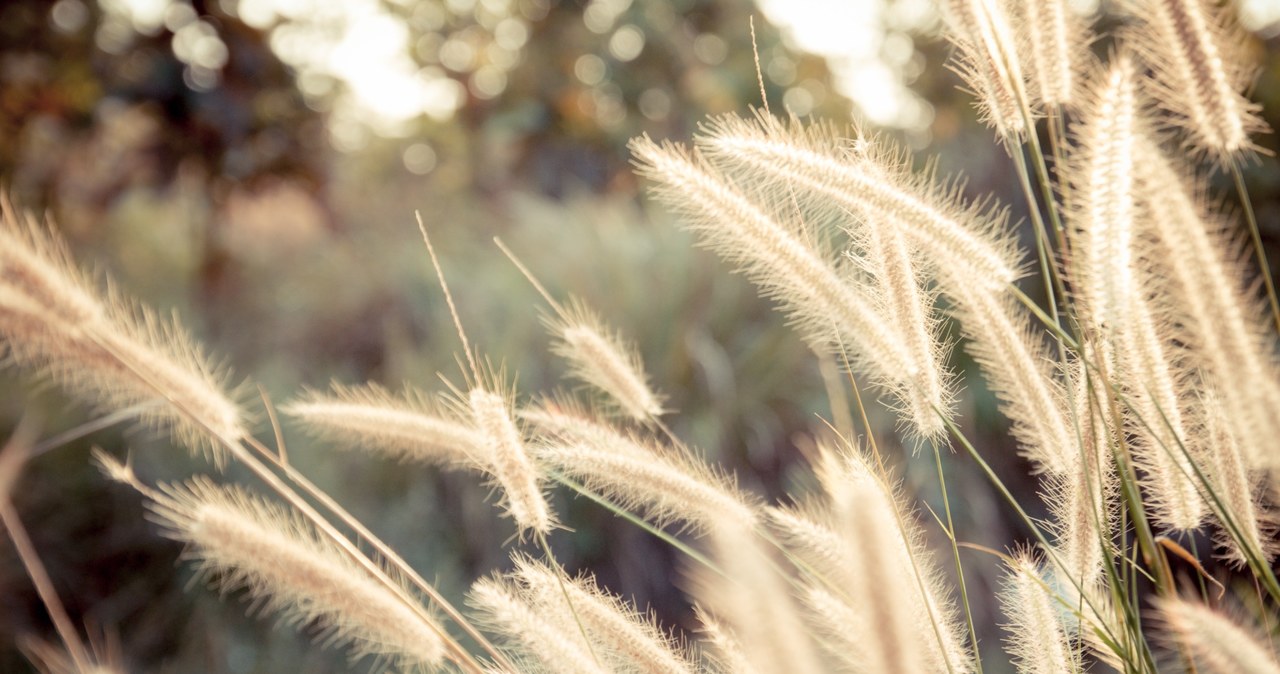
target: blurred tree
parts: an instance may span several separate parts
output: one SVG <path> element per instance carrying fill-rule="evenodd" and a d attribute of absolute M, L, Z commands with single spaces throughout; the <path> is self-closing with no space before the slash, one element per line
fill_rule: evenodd
<path fill-rule="evenodd" d="M 306 106 L 291 73 L 269 47 L 266 35 L 221 9 L 220 3 L 169 3 L 158 25 L 139 24 L 112 1 L 101 5 L 75 0 L 14 0 L 0 5 L 0 131 L 8 141 L 0 147 L 0 168 L 20 198 L 32 205 L 57 203 L 68 228 L 83 227 L 129 187 L 164 187 L 184 170 L 197 170 L 213 193 L 224 193 L 230 184 L 244 184 L 274 176 L 286 176 L 316 190 L 324 186 L 327 162 L 322 115 Z"/>

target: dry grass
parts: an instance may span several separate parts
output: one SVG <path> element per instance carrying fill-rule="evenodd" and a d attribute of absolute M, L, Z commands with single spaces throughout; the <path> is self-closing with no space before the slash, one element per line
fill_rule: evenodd
<path fill-rule="evenodd" d="M 426 240 L 462 343 L 465 386 L 395 396 L 372 384 L 301 394 L 282 408 L 296 425 L 332 443 L 485 475 L 519 534 L 537 544 L 539 557 L 513 552 L 512 570 L 476 581 L 465 611 L 452 606 L 419 574 L 284 459 L 254 439 L 222 375 L 180 329 L 97 289 L 48 229 L 5 203 L 0 238 L 0 335 L 15 368 L 43 377 L 110 412 L 139 405 L 144 419 L 173 429 L 175 441 L 246 465 L 278 499 L 198 477 L 185 485 L 147 486 L 122 463 L 104 459 L 109 475 L 146 495 L 158 524 L 224 593 L 243 591 L 289 623 L 320 626 L 323 642 L 409 670 L 481 672 L 983 672 L 965 572 L 1005 557 L 1008 661 L 1021 672 L 1124 671 L 1276 672 L 1276 654 L 1265 638 L 1223 616 L 1211 584 L 1181 585 L 1173 569 L 1222 553 L 1250 583 L 1262 618 L 1280 606 L 1280 584 L 1272 571 L 1271 496 L 1280 485 L 1280 382 L 1275 337 L 1228 222 L 1205 205 L 1204 167 L 1176 159 L 1181 146 L 1235 173 L 1258 126 L 1225 14 L 1197 0 L 1132 0 L 1126 4 L 1140 19 L 1124 30 L 1105 64 L 1091 64 L 1085 29 L 1059 2 L 1035 0 L 1014 11 L 998 0 L 955 0 L 948 9 L 959 66 L 1001 140 L 1030 199 L 1048 305 L 1036 305 L 1016 284 L 1033 264 L 1018 247 L 1004 207 L 926 172 L 912 172 L 908 156 L 889 141 L 831 125 L 778 119 L 766 113 L 713 119 L 689 147 L 640 137 L 630 146 L 653 195 L 778 306 L 817 356 L 841 360 L 854 386 L 868 386 L 899 414 L 903 438 L 927 452 L 962 451 L 985 468 L 984 453 L 966 438 L 945 325 L 953 320 L 1043 484 L 1049 521 L 1035 521 L 1011 501 L 1033 535 L 1012 557 L 996 551 L 961 564 L 959 540 L 948 550 L 930 550 L 924 528 L 954 534 L 945 475 L 937 475 L 945 509 L 920 518 L 887 470 L 877 442 L 820 430 L 808 442 L 816 493 L 795 493 L 790 504 L 763 503 L 668 430 L 663 405 L 632 345 L 578 301 L 561 306 L 509 252 L 552 307 L 553 350 L 590 392 L 523 395 L 485 363 L 466 337 L 430 240 Z M 669 542 L 687 558 L 690 596 L 700 617 L 699 636 L 676 635 L 587 577 L 570 578 L 550 551 L 558 520 L 547 494 L 553 487 L 587 497 Z M 32 659 L 58 671 L 59 651 L 34 645 Z M 1211 529 L 1217 549 L 1198 551 L 1190 535 Z M 994 493 L 1010 493 L 989 470 Z M 64 633 L 69 654 L 86 652 Z"/>

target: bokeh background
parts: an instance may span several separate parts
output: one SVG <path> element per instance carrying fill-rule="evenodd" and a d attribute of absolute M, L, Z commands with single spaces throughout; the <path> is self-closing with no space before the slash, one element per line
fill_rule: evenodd
<path fill-rule="evenodd" d="M 884 131 L 967 181 L 970 194 L 993 193 L 1024 214 L 1008 159 L 957 88 L 931 0 L 344 0 L 6 0 L 0 4 L 0 181 L 18 205 L 48 214 L 81 260 L 144 302 L 180 318 L 241 381 L 263 438 L 272 436 L 255 384 L 277 402 L 332 381 L 441 389 L 440 376 L 458 382 L 457 340 L 412 216 L 419 209 L 435 238 L 470 338 L 494 360 L 507 363 L 525 397 L 560 387 L 565 368 L 548 354 L 539 298 L 490 242 L 500 235 L 555 294 L 582 297 L 638 343 L 655 385 L 668 395 L 673 430 L 738 475 L 743 485 L 773 500 L 802 491 L 809 480 L 800 446 L 832 414 L 816 361 L 771 307 L 643 197 L 624 144 L 638 134 L 686 141 L 707 116 L 762 105 L 755 53 L 770 108 Z M 125 427 L 93 434 L 33 460 L 16 488 L 15 503 L 75 620 L 119 643 L 133 671 L 236 673 L 348 671 L 344 656 L 202 587 L 145 518 L 137 495 L 108 484 L 87 462 L 93 444 L 132 458 L 143 479 L 164 481 L 214 469 L 154 434 Z M 291 459 L 456 600 L 478 576 L 506 567 L 513 529 L 474 477 L 394 464 L 310 441 L 285 424 Z M 681 628 L 692 625 L 680 562 L 668 547 L 595 506 L 557 493 L 554 502 L 568 528 L 551 542 L 559 559 Z M 962 455 L 944 457 L 960 539 L 999 549 L 1028 538 L 1022 526 Z M 0 672 L 31 671 L 14 646 L 19 636 L 51 637 L 48 619 L 6 539 L 0 546 Z M 991 395 L 970 375 L 960 406 L 965 428 L 1021 501 L 1040 513 L 1036 485 L 1011 446 Z M 33 412 L 47 437 L 85 421 L 90 413 L 53 391 L 5 369 L 0 372 L 0 432 Z M 1280 9 L 1270 0 L 1237 2 L 1261 70 L 1255 92 L 1273 129 L 1280 126 Z M 941 504 L 931 460 L 897 444 L 892 419 L 872 407 L 872 429 L 920 504 Z M 1266 155 L 1246 173 L 1273 261 L 1280 236 L 1280 166 Z M 977 622 L 994 627 L 996 563 L 980 553 L 964 552 Z M 988 663 L 1000 662 L 998 629 L 979 634 Z M 232 467 L 225 477 L 253 483 Z M 1258 141 L 1274 153 L 1275 135 Z"/>

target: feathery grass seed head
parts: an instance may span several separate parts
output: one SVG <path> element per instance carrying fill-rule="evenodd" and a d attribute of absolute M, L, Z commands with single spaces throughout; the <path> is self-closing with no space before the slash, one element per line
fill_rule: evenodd
<path fill-rule="evenodd" d="M 700 606 L 695 606 L 695 611 L 702 636 L 702 642 L 708 646 L 707 657 L 723 672 L 732 672 L 736 674 L 760 674 L 759 670 L 752 665 L 748 658 L 745 647 L 731 628 Z"/>
<path fill-rule="evenodd" d="M 1226 222 L 1208 210 L 1185 170 L 1179 168 L 1151 139 L 1143 138 L 1137 143 L 1140 204 L 1153 248 L 1144 259 L 1167 282 L 1162 285 L 1164 309 L 1180 327 L 1177 338 L 1182 345 L 1188 368 L 1198 371 L 1205 382 L 1222 400 L 1220 410 L 1226 415 L 1250 471 L 1277 465 L 1273 444 L 1280 435 L 1280 373 L 1274 349 L 1274 336 L 1263 305 L 1238 280 L 1247 274 L 1245 261 L 1232 252 L 1240 249 L 1227 232 Z"/>
<path fill-rule="evenodd" d="M 562 580 L 558 572 L 541 563 L 522 556 L 517 556 L 515 569 L 511 575 L 532 605 L 545 615 L 561 614 L 568 629 L 576 629 L 578 621 L 591 640 L 598 655 L 615 670 L 651 674 L 694 674 L 695 668 L 685 655 L 682 648 L 658 627 L 651 616 L 639 614 L 620 599 L 599 589 L 590 577 Z"/>
<path fill-rule="evenodd" d="M 654 194 L 686 218 L 689 227 L 699 233 L 710 247 L 741 269 L 771 297 L 781 302 L 814 350 L 846 356 L 852 370 L 869 375 L 872 382 L 901 401 L 909 401 L 915 384 L 910 374 L 922 372 L 896 326 L 879 312 L 879 303 L 860 282 L 849 278 L 851 271 L 804 230 L 788 224 L 763 209 L 705 161 L 697 151 L 690 153 L 670 145 L 659 146 L 643 136 L 630 143 L 642 173 L 654 181 Z M 931 414 L 924 427 L 916 426 L 923 436 L 937 435 L 937 421 Z"/>
<path fill-rule="evenodd" d="M 1079 84 L 1077 71 L 1083 56 L 1087 55 L 1087 46 L 1081 19 L 1066 0 L 1026 0 L 1020 4 L 1021 14 L 1016 23 L 1024 29 L 1021 33 L 1020 50 L 1024 55 L 1021 60 L 1031 70 L 1032 97 L 1050 109 L 1073 106 Z"/>
<path fill-rule="evenodd" d="M 551 319 L 547 322 L 558 339 L 553 351 L 569 361 L 573 376 L 606 393 L 621 412 L 631 419 L 644 422 L 657 418 L 663 413 L 662 398 L 650 388 L 642 363 L 634 347 L 624 343 L 619 334 L 607 328 L 599 318 L 581 302 L 572 302 L 567 310 L 567 316 Z"/>
<path fill-rule="evenodd" d="M 1006 626 L 1009 636 L 1006 640 L 1008 650 L 1021 674 L 1066 674 L 1081 671 L 1081 664 L 1062 627 L 1059 616 L 1059 610 L 1051 590 L 1042 576 L 1037 562 L 1026 551 L 1015 554 L 1009 565 L 1000 602 L 1009 621 Z"/>
<path fill-rule="evenodd" d="M 64 246 L 54 235 L 42 231 L 32 217 L 22 222 L 6 200 L 0 199 L 0 340 L 7 348 L 10 362 L 49 379 L 69 393 L 110 412 L 144 404 L 143 420 L 169 429 L 177 440 L 195 449 L 212 450 L 218 459 L 221 446 L 248 436 L 244 412 L 222 386 L 225 376 L 202 352 L 191 337 L 176 325 L 115 295 L 102 299 L 70 261 Z"/>
<path fill-rule="evenodd" d="M 1231 416 L 1222 406 L 1222 399 L 1211 390 L 1199 398 L 1202 422 L 1208 442 L 1205 471 L 1210 491 L 1217 498 L 1210 501 L 1220 525 L 1215 541 L 1227 550 L 1226 558 L 1243 569 L 1252 557 L 1265 564 L 1272 559 L 1280 546 L 1275 539 L 1276 524 L 1273 513 L 1263 505 L 1261 471 L 1249 469 L 1229 421 Z"/>
<path fill-rule="evenodd" d="M 1017 50 L 1017 40 L 1001 0 L 948 0 L 944 6 L 949 29 L 946 35 L 956 48 L 955 71 L 974 89 L 982 121 L 995 128 L 1007 148 L 1014 150 L 1027 131 L 1022 109 L 1028 102 L 1025 79 Z"/>
<path fill-rule="evenodd" d="M 60 322 L 65 330 L 77 330 L 82 326 L 104 319 L 104 308 L 88 278 L 74 264 L 64 242 L 39 224 L 32 214 L 20 215 L 6 194 L 0 193 L 0 259 L 0 286 L 27 298 L 47 312 L 51 322 Z"/>
<path fill-rule="evenodd" d="M 750 497 L 738 490 L 732 478 L 723 475 L 684 449 L 664 446 L 620 431 L 609 433 L 592 433 L 577 441 L 553 442 L 533 448 L 539 463 L 582 481 L 589 489 L 603 493 L 617 505 L 629 510 L 638 509 L 658 525 L 678 522 L 696 533 L 706 532 L 718 522 L 732 521 L 749 528 L 757 519 L 755 504 Z"/>
<path fill-rule="evenodd" d="M 607 670 L 595 660 L 591 647 L 585 642 L 576 626 L 570 627 L 548 619 L 537 609 L 520 596 L 518 589 L 509 582 L 500 578 L 486 578 L 474 583 L 468 597 L 468 603 L 475 611 L 475 618 L 480 625 L 505 639 L 507 648 L 517 654 L 522 672 L 557 674 L 606 674 Z"/>
<path fill-rule="evenodd" d="M 374 384 L 352 388 L 335 384 L 328 393 L 310 392 L 280 408 L 285 414 L 298 420 L 309 434 L 344 445 L 380 452 L 402 460 L 464 468 L 484 468 L 481 451 L 484 441 L 477 430 L 450 410 L 416 389 L 410 389 L 399 397 Z"/>
<path fill-rule="evenodd" d="M 814 640 L 779 566 L 761 544 L 752 530 L 735 521 L 724 519 L 714 525 L 710 532 L 712 557 L 721 573 L 715 573 L 699 566 L 693 570 L 693 594 L 701 609 L 722 625 L 721 631 L 728 635 L 726 654 L 749 663 L 747 671 L 766 673 L 783 671 L 798 674 L 818 674 L 825 671 Z"/>
<path fill-rule="evenodd" d="M 864 263 L 878 287 L 882 306 L 881 313 L 897 326 L 911 355 L 912 370 L 907 373 L 909 379 L 903 395 L 904 415 L 913 421 L 907 428 L 927 438 L 939 438 L 946 433 L 946 420 L 953 417 L 954 376 L 944 364 L 951 347 L 940 336 L 940 323 L 935 308 L 935 293 L 926 289 L 919 263 L 908 249 L 902 235 L 893 228 L 873 224 L 867 228 L 867 248 Z"/>
<path fill-rule="evenodd" d="M 877 321 L 870 301 L 840 276 L 834 256 L 816 248 L 812 240 L 770 215 L 706 163 L 697 152 L 690 153 L 670 144 L 658 145 L 646 138 L 632 140 L 631 147 L 639 163 L 640 172 L 654 182 L 654 191 L 661 200 L 685 216 L 689 227 L 705 238 L 710 247 L 743 270 L 772 297 L 786 305 L 798 327 L 815 346 L 837 343 L 840 338 L 861 341 L 867 348 L 854 351 L 874 353 L 886 362 L 882 370 L 892 370 L 892 366 L 907 366 L 907 357 L 891 332 Z"/>
<path fill-rule="evenodd" d="M 1243 96 L 1241 91 L 1251 83 L 1253 70 L 1244 53 L 1245 36 L 1229 17 L 1233 7 L 1200 0 L 1125 0 L 1121 4 L 1139 22 L 1123 36 L 1153 73 L 1147 81 L 1150 97 L 1171 116 L 1170 124 L 1184 132 L 1187 146 L 1206 154 L 1221 165 L 1253 150 L 1250 134 L 1265 130 L 1267 125 L 1257 116 L 1258 107 Z"/>
<path fill-rule="evenodd" d="M 1270 643 L 1253 629 L 1245 627 L 1223 614 L 1193 600 L 1177 598 L 1162 598 L 1157 601 L 1158 615 L 1165 628 L 1170 647 L 1188 650 L 1199 666 L 1209 674 L 1280 674 L 1275 652 Z"/>
<path fill-rule="evenodd" d="M 531 531 L 544 534 L 549 532 L 554 524 L 550 508 L 541 489 L 539 473 L 531 458 L 522 433 L 514 418 L 510 402 L 506 396 L 477 386 L 468 392 L 467 401 L 474 425 L 485 442 L 484 456 L 489 470 L 502 490 L 505 507 L 522 531 Z"/>
<path fill-rule="evenodd" d="M 852 229 L 876 226 L 891 228 L 903 234 L 919 252 L 935 266 L 966 269 L 968 282 L 1001 287 L 1020 277 L 1020 256 L 1008 230 L 1007 215 L 980 202 L 968 203 L 959 198 L 957 190 L 927 173 L 916 174 L 909 171 L 909 158 L 889 140 L 863 137 L 851 145 L 829 126 L 817 124 L 784 123 L 757 113 L 753 120 L 727 115 L 714 119 L 696 141 L 715 166 L 733 174 L 752 174 L 758 192 L 812 193 L 832 202 L 865 224 Z"/>
<path fill-rule="evenodd" d="M 1142 133 L 1141 114 L 1135 66 L 1129 57 L 1120 53 L 1099 80 L 1101 84 L 1087 96 L 1082 119 L 1077 125 L 1076 146 L 1070 173 L 1072 201 L 1069 215 L 1072 255 L 1073 289 L 1089 322 L 1095 329 L 1111 331 L 1124 324 L 1130 298 L 1137 292 L 1134 276 L 1133 247 L 1136 225 L 1135 146 Z"/>
<path fill-rule="evenodd" d="M 1055 535 L 1054 554 L 1049 557 L 1055 565 L 1054 571 L 1066 587 L 1094 588 L 1103 578 L 1106 546 L 1111 546 L 1116 525 L 1119 484 L 1112 457 L 1112 446 L 1117 428 L 1112 418 L 1105 393 L 1097 389 L 1100 385 L 1096 380 L 1085 380 L 1085 366 L 1078 359 L 1069 362 L 1068 380 L 1072 385 L 1070 400 L 1065 402 L 1073 407 L 1067 416 L 1074 420 L 1080 444 L 1064 457 L 1067 461 L 1057 470 L 1049 473 L 1044 486 L 1046 502 L 1052 515 L 1050 528 Z"/>
<path fill-rule="evenodd" d="M 1065 470 L 1075 449 L 1073 426 L 1065 413 L 1065 391 L 1054 374 L 1055 368 L 1046 351 L 1043 334 L 1032 327 L 1030 315 L 1008 294 L 965 283 L 964 279 L 943 274 L 944 282 L 950 286 L 955 301 L 951 312 L 959 319 L 962 331 L 969 340 L 967 348 L 986 376 L 988 385 L 1002 403 L 1000 410 L 1013 423 L 1012 432 L 1024 454 L 1042 470 L 1052 472 Z"/>
<path fill-rule="evenodd" d="M 1179 371 L 1170 325 L 1157 325 L 1143 292 L 1129 299 L 1129 320 L 1119 329 L 1122 347 L 1118 355 L 1118 368 L 1126 392 L 1133 437 L 1132 447 L 1135 457 L 1145 473 L 1143 482 L 1149 486 L 1147 502 L 1152 520 L 1181 532 L 1198 528 L 1207 513 L 1207 507 L 1198 487 L 1196 466 L 1203 464 L 1204 439 L 1191 435 L 1197 429 L 1184 422 L 1184 406 L 1196 404 L 1188 383 L 1189 373 Z"/>
<path fill-rule="evenodd" d="M 835 519 L 834 525 L 847 539 L 855 560 L 849 566 L 856 580 L 848 595 L 851 607 L 871 614 L 867 621 L 874 633 L 868 646 L 870 659 L 881 664 L 871 671 L 934 671 L 969 672 L 973 666 L 959 631 L 959 620 L 932 561 L 928 557 L 918 526 L 886 479 L 859 448 L 847 444 L 842 447 L 820 445 L 817 472 Z"/>
<path fill-rule="evenodd" d="M 417 606 L 408 591 L 392 592 L 318 532 L 296 512 L 233 487 L 218 486 L 206 478 L 196 478 L 183 485 L 163 485 L 149 507 L 169 538 L 188 543 L 187 556 L 198 560 L 201 571 L 225 591 L 244 589 L 268 610 L 278 612 L 290 623 L 301 626 L 314 623 L 322 626 L 324 643 L 348 645 L 355 658 L 367 656 L 384 659 L 400 667 L 435 668 L 444 662 L 443 630 Z"/>

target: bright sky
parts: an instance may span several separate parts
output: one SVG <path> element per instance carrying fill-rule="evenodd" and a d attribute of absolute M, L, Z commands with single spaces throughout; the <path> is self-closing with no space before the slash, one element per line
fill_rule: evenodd
<path fill-rule="evenodd" d="M 791 45 L 800 50 L 826 57 L 835 79 L 834 86 L 857 105 L 867 120 L 877 125 L 919 130 L 925 128 L 932 120 L 932 107 L 909 90 L 899 73 L 908 66 L 914 52 L 912 41 L 906 31 L 926 28 L 936 20 L 937 13 L 930 0 L 903 0 L 895 4 L 893 14 L 887 13 L 885 0 L 846 0 L 834 3 L 827 0 L 757 0 L 764 14 L 784 31 Z M 891 24 L 895 30 L 885 30 Z"/>

